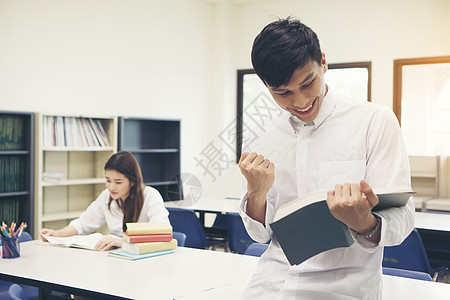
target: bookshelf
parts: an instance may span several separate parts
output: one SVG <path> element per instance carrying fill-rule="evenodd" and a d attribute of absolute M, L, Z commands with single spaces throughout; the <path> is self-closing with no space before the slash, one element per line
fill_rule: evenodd
<path fill-rule="evenodd" d="M 431 200 L 440 198 L 440 178 L 441 160 L 440 156 L 409 156 L 411 175 L 411 181 L 412 189 L 418 193 L 414 196 L 416 211 L 423 211 L 427 210 L 427 202 Z"/>
<path fill-rule="evenodd" d="M 117 117 L 91 116 L 65 116 L 41 114 L 36 114 L 36 153 L 37 157 L 36 172 L 36 197 L 35 222 L 35 235 L 43 228 L 60 228 L 65 226 L 72 220 L 78 217 L 105 188 L 104 169 L 104 164 L 111 154 L 115 153 L 117 149 Z"/>
<path fill-rule="evenodd" d="M 145 185 L 151 186 L 157 189 L 161 194 L 165 202 L 166 201 L 178 200 L 183 199 L 182 186 L 179 182 L 180 172 L 180 120 L 153 119 L 132 117 L 119 117 L 119 133 L 118 138 L 119 142 L 118 147 L 119 150 L 126 150 L 132 153 L 136 158 L 141 168 Z"/>
<path fill-rule="evenodd" d="M 13 221 L 17 223 L 26 222 L 28 226 L 26 231 L 33 233 L 34 187 L 34 117 L 33 113 L 25 112 L 20 112 L 0 111 L 0 220 L 10 225 Z"/>

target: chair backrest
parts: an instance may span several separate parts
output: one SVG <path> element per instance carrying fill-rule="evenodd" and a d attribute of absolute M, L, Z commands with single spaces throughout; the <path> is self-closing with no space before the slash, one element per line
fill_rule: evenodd
<path fill-rule="evenodd" d="M 8 295 L 9 299 L 16 300 L 20 300 L 24 299 L 22 295 L 23 290 L 21 286 L 17 284 L 13 284 L 9 287 L 8 291 Z"/>
<path fill-rule="evenodd" d="M 228 240 L 230 251 L 238 253 L 243 254 L 250 244 L 254 243 L 255 241 L 251 239 L 246 230 L 243 223 L 242 219 L 238 213 L 227 213 L 228 235 Z"/>
<path fill-rule="evenodd" d="M 428 273 L 415 271 L 410 270 L 398 269 L 393 268 L 383 267 L 383 274 L 388 275 L 402 277 L 410 278 L 415 279 L 428 281 L 432 281 L 432 277 Z"/>
<path fill-rule="evenodd" d="M 245 255 L 256 256 L 260 257 L 267 249 L 269 245 L 264 243 L 253 243 L 248 246 L 244 253 Z"/>
<path fill-rule="evenodd" d="M 423 272 L 427 273 L 433 276 L 434 272 L 431 266 L 419 233 L 415 228 L 411 233 L 399 246 L 384 247 L 383 267 L 385 267 Z"/>
<path fill-rule="evenodd" d="M 174 231 L 183 233 L 186 235 L 185 246 L 186 247 L 205 249 L 209 246 L 209 244 L 206 238 L 205 233 L 199 219 L 195 213 L 194 210 L 181 208 L 167 208 L 169 212 L 169 219 Z"/>
<path fill-rule="evenodd" d="M 24 231 L 23 231 L 19 239 L 19 242 L 24 242 L 31 241 L 32 239 L 31 235 L 28 232 Z"/>
<path fill-rule="evenodd" d="M 177 240 L 177 243 L 179 247 L 183 247 L 185 246 L 186 236 L 187 235 L 182 232 L 175 232 L 174 230 L 173 234 L 173 238 Z"/>

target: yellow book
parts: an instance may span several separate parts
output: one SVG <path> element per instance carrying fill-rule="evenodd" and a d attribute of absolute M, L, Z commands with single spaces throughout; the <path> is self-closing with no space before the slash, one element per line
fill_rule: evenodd
<path fill-rule="evenodd" d="M 164 223 L 142 222 L 138 223 L 126 223 L 127 229 L 126 231 L 127 235 L 132 235 L 153 234 L 172 234 L 172 227 L 169 222 Z"/>
<path fill-rule="evenodd" d="M 142 254 L 160 251 L 169 250 L 175 249 L 177 246 L 177 239 L 173 239 L 169 242 L 158 242 L 136 243 L 132 243 L 122 242 L 122 250 L 129 253 L 136 254 Z"/>

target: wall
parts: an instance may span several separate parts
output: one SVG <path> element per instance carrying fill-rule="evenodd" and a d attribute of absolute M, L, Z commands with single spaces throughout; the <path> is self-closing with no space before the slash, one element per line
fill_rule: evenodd
<path fill-rule="evenodd" d="M 336 63 L 366 61 L 372 61 L 372 101 L 392 108 L 393 94 L 393 60 L 403 58 L 441 56 L 450 54 L 450 36 L 447 31 L 450 26 L 450 1 L 444 0 L 394 0 L 367 1 L 349 0 L 336 1 L 330 0 L 309 1 L 303 0 L 263 0 L 259 1 L 241 1 L 236 5 L 234 22 L 235 30 L 233 50 L 235 69 L 251 69 L 250 53 L 253 40 L 265 25 L 277 19 L 292 16 L 296 17 L 309 26 L 317 33 L 321 42 L 322 49 L 326 54 L 328 63 Z M 447 176 L 442 183 L 446 185 L 450 182 Z"/>
<path fill-rule="evenodd" d="M 123 115 L 182 119 L 182 171 L 196 174 L 202 183 L 204 196 L 239 196 L 241 175 L 235 163 L 231 163 L 213 179 L 206 171 L 200 168 L 195 158 L 212 143 L 227 154 L 230 161 L 234 160 L 233 153 L 226 144 L 221 142 L 220 135 L 233 124 L 236 117 L 236 70 L 250 68 L 250 50 L 254 38 L 266 24 L 278 17 L 295 16 L 313 28 L 318 34 L 329 63 L 360 61 L 372 61 L 372 97 L 374 102 L 392 107 L 392 81 L 393 59 L 404 58 L 449 55 L 450 37 L 446 29 L 450 28 L 450 2 L 446 0 L 315 1 L 293 0 L 227 1 L 177 0 L 85 0 L 69 1 L 47 0 L 0 0 L 0 110 L 14 110 L 79 114 Z"/>
<path fill-rule="evenodd" d="M 214 50 L 214 32 L 218 25 L 214 23 L 214 5 L 205 1 L 187 0 L 129 0 L 125 1 L 101 0 L 82 0 L 70 1 L 48 0 L 30 0 L 18 1 L 0 0 L 0 110 L 15 110 L 64 114 L 117 115 L 182 119 L 182 171 L 187 172 L 197 172 L 200 177 L 203 172 L 196 167 L 194 157 L 214 138 L 222 124 L 216 121 L 222 119 L 222 106 L 212 101 Z"/>

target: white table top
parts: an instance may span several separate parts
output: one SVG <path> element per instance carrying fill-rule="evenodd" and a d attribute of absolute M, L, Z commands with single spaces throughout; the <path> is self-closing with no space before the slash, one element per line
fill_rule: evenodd
<path fill-rule="evenodd" d="M 425 229 L 445 231 L 450 231 L 450 213 L 442 213 L 420 212 L 415 212 L 415 228 Z"/>
<path fill-rule="evenodd" d="M 383 281 L 382 300 L 395 300 L 404 299 L 413 300 L 436 299 L 448 299 L 447 296 L 450 295 L 450 284 L 425 281 L 387 275 L 383 275 Z M 199 300 L 222 299 L 239 299 L 239 298 L 250 280 L 246 280 L 201 292 L 197 294 L 184 296 L 178 299 L 189 300 Z"/>
<path fill-rule="evenodd" d="M 39 241 L 21 243 L 21 257 L 17 259 L 2 259 L 0 273 L 12 276 L 91 291 L 121 297 L 136 299 L 174 299 L 195 294 L 210 289 L 249 280 L 255 269 L 258 259 L 254 257 L 222 252 L 179 247 L 171 254 L 134 261 L 126 260 L 107 256 L 107 252 L 103 252 L 53 246 Z"/>
<path fill-rule="evenodd" d="M 124 260 L 107 256 L 107 252 L 102 252 L 70 248 L 62 248 L 38 241 L 21 243 L 21 258 L 10 260 L 2 259 L 0 273 L 23 278 L 54 284 L 84 289 L 115 296 L 137 299 L 232 299 L 238 299 L 248 283 L 255 269 L 258 259 L 257 257 L 213 251 L 179 247 L 174 254 L 167 255 L 135 261 Z M 408 299 L 412 300 L 433 299 L 441 299 L 445 295 L 450 295 L 450 284 L 429 282 L 398 277 L 383 275 L 383 300 L 389 300 Z"/>
<path fill-rule="evenodd" d="M 235 199 L 215 198 L 201 198 L 193 203 L 186 200 L 173 201 L 169 201 L 165 202 L 165 207 L 178 208 L 186 208 L 195 210 L 200 211 L 211 212 L 215 213 L 220 212 L 224 213 L 231 212 L 238 213 L 239 209 L 240 200 Z"/>

